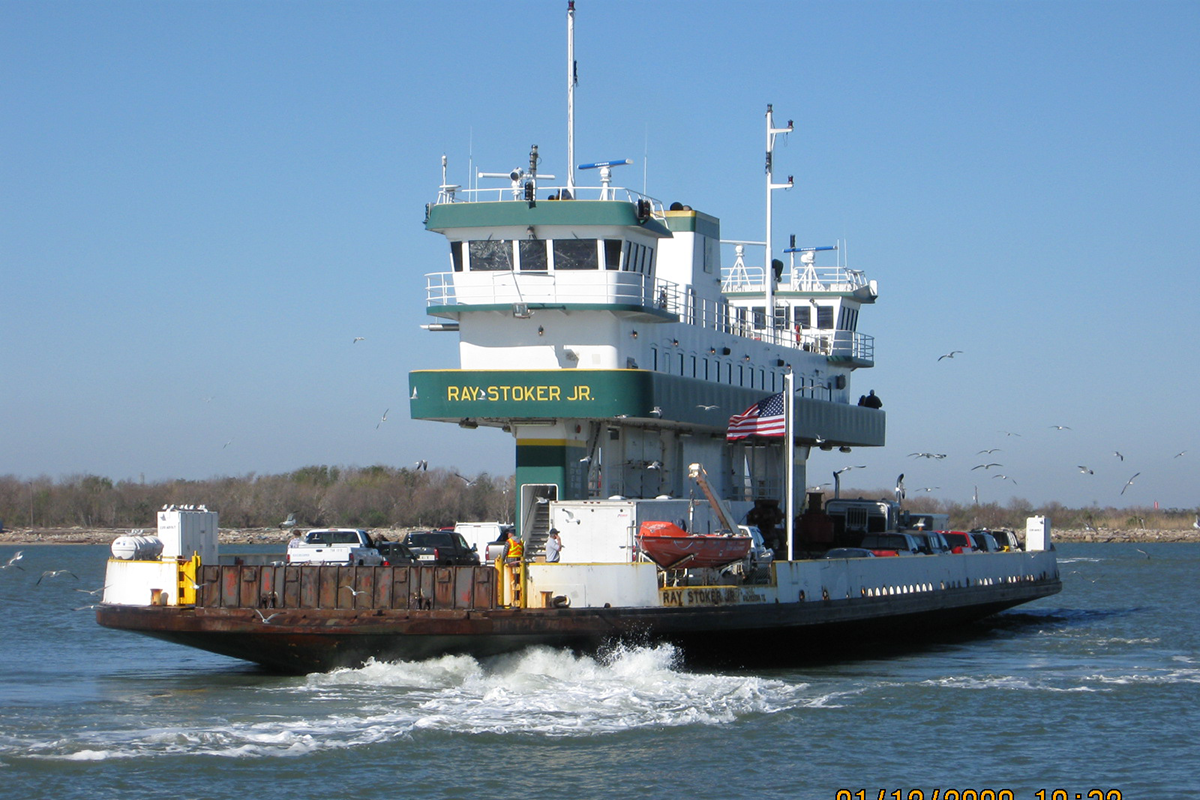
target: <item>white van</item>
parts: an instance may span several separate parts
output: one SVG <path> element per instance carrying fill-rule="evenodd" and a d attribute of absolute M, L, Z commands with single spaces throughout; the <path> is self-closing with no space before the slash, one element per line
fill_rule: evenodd
<path fill-rule="evenodd" d="M 483 563 L 488 560 L 488 545 L 498 540 L 504 532 L 515 533 L 515 526 L 495 522 L 460 522 L 455 525 L 455 532 L 462 535 L 469 545 L 473 547 Z"/>

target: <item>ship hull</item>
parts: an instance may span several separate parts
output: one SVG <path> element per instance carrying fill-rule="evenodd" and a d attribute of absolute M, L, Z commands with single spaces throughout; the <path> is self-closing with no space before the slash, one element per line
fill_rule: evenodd
<path fill-rule="evenodd" d="M 382 661 L 415 660 L 445 655 L 493 656 L 538 645 L 592 652 L 617 642 L 642 643 L 667 642 L 680 646 L 686 659 L 738 666 L 799 661 L 884 642 L 945 635 L 962 624 L 1061 591 L 1057 577 L 1014 584 L 965 587 L 930 593 L 801 602 L 677 608 L 510 609 L 397 610 L 295 609 L 266 613 L 253 608 L 224 608 L 102 605 L 96 612 L 100 625 L 135 632 L 253 662 L 278 671 L 304 673 L 359 666 L 370 659 Z"/>

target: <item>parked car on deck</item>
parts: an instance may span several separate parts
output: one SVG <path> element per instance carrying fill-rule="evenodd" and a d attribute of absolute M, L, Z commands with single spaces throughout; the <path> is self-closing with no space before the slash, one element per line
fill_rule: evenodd
<path fill-rule="evenodd" d="M 970 532 L 975 533 L 983 532 L 990 533 L 1000 546 L 1003 551 L 1021 551 L 1023 548 L 1015 532 L 1011 530 L 1005 529 L 990 530 L 988 529 L 975 529 Z"/>
<path fill-rule="evenodd" d="M 978 552 L 978 548 L 972 538 L 968 533 L 959 531 L 943 531 L 940 532 L 949 544 L 952 552 L 957 554 Z"/>
<path fill-rule="evenodd" d="M 824 554 L 823 558 L 828 559 L 855 558 L 872 558 L 876 556 L 871 550 L 860 548 L 843 547 L 829 550 Z"/>
<path fill-rule="evenodd" d="M 401 542 L 379 542 L 376 548 L 384 560 L 384 566 L 399 566 L 419 563 L 417 557 L 407 545 Z"/>
<path fill-rule="evenodd" d="M 922 553 L 922 544 L 914 534 L 899 532 L 890 533 L 869 533 L 864 536 L 860 546 L 871 551 L 877 556 L 918 555 Z"/>
<path fill-rule="evenodd" d="M 1003 550 L 991 533 L 982 531 L 973 531 L 969 533 L 979 550 L 985 552 L 999 552 Z"/>
<path fill-rule="evenodd" d="M 474 547 L 470 546 L 462 535 L 452 530 L 410 532 L 403 541 L 416 557 L 417 561 L 422 564 L 451 565 L 479 565 L 480 559 Z"/>

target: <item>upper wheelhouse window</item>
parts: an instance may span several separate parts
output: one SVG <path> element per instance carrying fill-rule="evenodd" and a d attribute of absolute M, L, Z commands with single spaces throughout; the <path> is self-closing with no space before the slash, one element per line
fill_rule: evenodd
<path fill-rule="evenodd" d="M 457 272 L 463 271 L 463 242 L 459 241 L 450 241 L 453 270 Z"/>
<path fill-rule="evenodd" d="M 512 242 L 507 240 L 475 240 L 469 242 L 470 271 L 496 271 L 501 270 L 508 271 L 513 269 L 513 253 Z"/>
<path fill-rule="evenodd" d="M 518 245 L 520 264 L 521 272 L 545 272 L 548 268 L 548 258 L 546 242 L 542 240 L 519 240 Z"/>
<path fill-rule="evenodd" d="M 604 240 L 605 269 L 610 270 L 618 270 L 620 267 L 620 262 L 622 251 L 622 240 Z"/>
<path fill-rule="evenodd" d="M 817 329 L 834 329 L 834 323 L 833 306 L 817 306 Z"/>
<path fill-rule="evenodd" d="M 555 270 L 593 270 L 598 269 L 598 254 L 597 239 L 564 239 L 554 240 L 553 245 Z"/>

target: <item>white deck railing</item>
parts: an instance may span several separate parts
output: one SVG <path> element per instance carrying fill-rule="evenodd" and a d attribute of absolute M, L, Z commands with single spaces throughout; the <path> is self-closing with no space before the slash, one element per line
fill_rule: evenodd
<path fill-rule="evenodd" d="M 528 306 L 539 305 L 621 305 L 661 311 L 678 318 L 679 322 L 744 338 L 836 357 L 848 357 L 874 363 L 874 338 L 854 331 L 825 329 L 758 328 L 751 320 L 738 318 L 738 310 L 725 303 L 696 299 L 687 286 L 630 272 L 604 271 L 563 271 L 547 273 L 497 272 L 452 272 L 427 274 L 427 305 L 440 307 L 494 305 Z"/>

